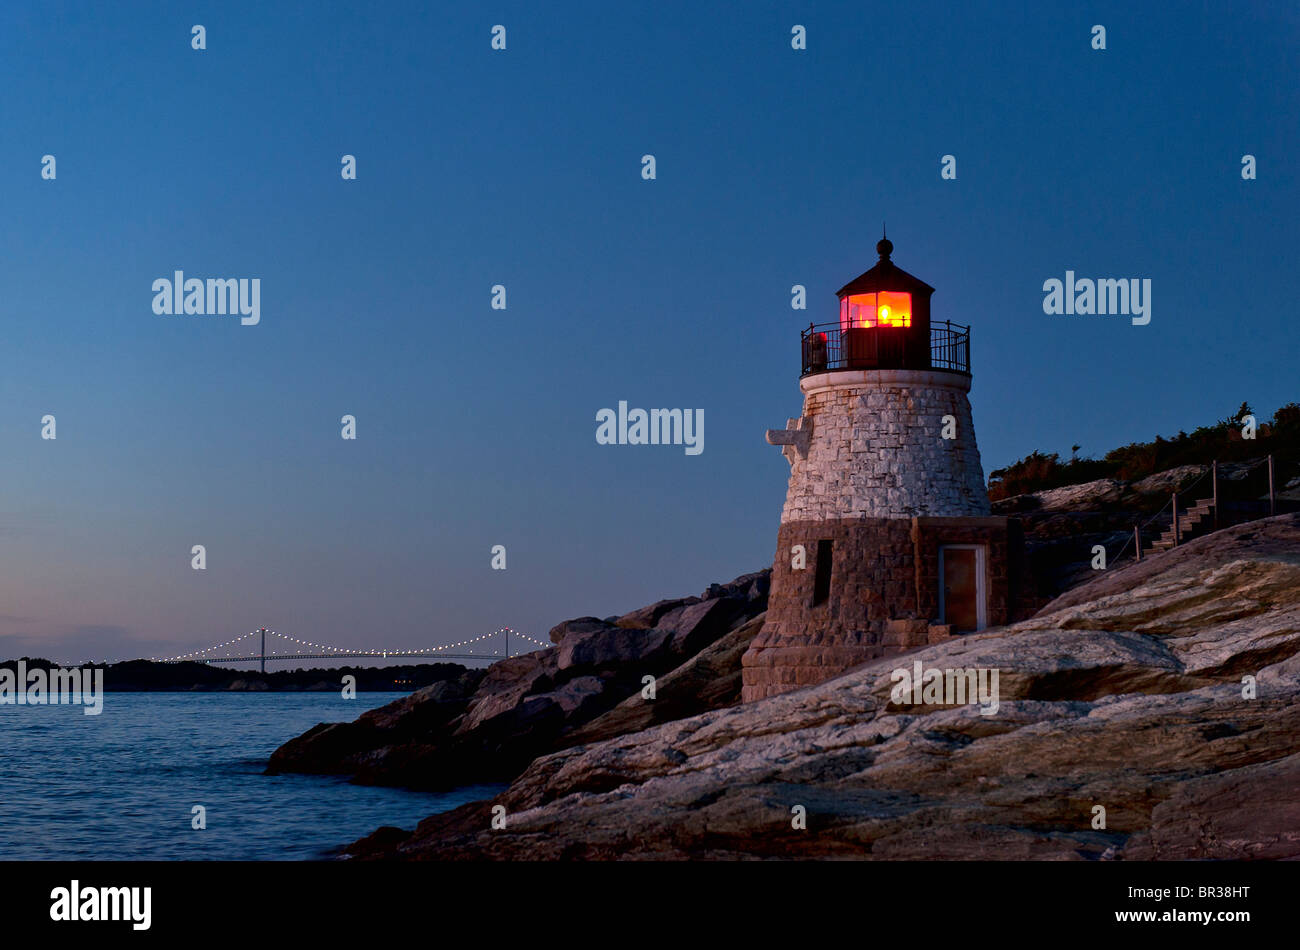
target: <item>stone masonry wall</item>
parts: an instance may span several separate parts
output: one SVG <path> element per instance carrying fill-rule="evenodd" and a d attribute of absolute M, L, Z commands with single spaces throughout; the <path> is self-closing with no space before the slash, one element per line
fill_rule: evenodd
<path fill-rule="evenodd" d="M 781 523 L 846 518 L 907 518 L 919 515 L 942 516 L 989 515 L 989 506 L 968 397 L 970 378 L 958 374 L 936 371 L 887 370 L 828 373 L 802 380 L 805 397 L 801 429 L 810 430 L 806 453 L 787 451 L 792 469 Z M 941 439 L 944 415 L 957 419 L 957 439 Z"/>

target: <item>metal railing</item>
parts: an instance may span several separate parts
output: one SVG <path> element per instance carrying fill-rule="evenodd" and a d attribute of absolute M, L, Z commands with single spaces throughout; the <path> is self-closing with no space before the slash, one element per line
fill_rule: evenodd
<path fill-rule="evenodd" d="M 970 327 L 947 322 L 931 324 L 928 353 L 909 328 L 885 327 L 843 329 L 840 323 L 811 325 L 801 332 L 801 376 L 828 371 L 846 369 L 934 369 L 970 375 Z"/>
<path fill-rule="evenodd" d="M 1186 521 L 1190 509 L 1184 503 L 1181 509 L 1179 495 L 1193 499 L 1193 507 L 1200 501 L 1208 502 L 1209 514 L 1213 532 L 1228 526 L 1277 515 L 1280 508 L 1296 510 L 1296 503 L 1288 501 L 1280 504 L 1277 496 L 1274 455 L 1270 454 L 1266 458 L 1246 461 L 1248 476 L 1257 467 L 1266 466 L 1268 492 L 1266 498 L 1227 498 L 1223 492 L 1218 460 L 1213 460 L 1208 468 L 1187 485 L 1170 492 L 1170 500 L 1143 522 L 1133 524 L 1133 533 L 1113 556 L 1108 555 L 1107 564 L 1120 560 L 1133 544 L 1135 561 L 1140 561 L 1151 552 L 1144 539 L 1152 524 L 1164 524 L 1163 517 L 1168 511 L 1170 527 L 1160 536 L 1169 535 L 1173 548 L 1185 543 L 1184 531 L 1198 526 Z M 1197 499 L 1196 489 L 1207 476 L 1211 478 L 1209 498 Z M 1248 489 L 1245 494 L 1252 497 L 1255 493 Z"/>

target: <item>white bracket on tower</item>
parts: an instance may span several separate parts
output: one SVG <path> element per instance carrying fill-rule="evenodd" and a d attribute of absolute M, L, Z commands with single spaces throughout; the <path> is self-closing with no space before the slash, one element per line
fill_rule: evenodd
<path fill-rule="evenodd" d="M 792 465 L 796 454 L 800 458 L 806 459 L 814 420 L 808 416 L 787 419 L 787 428 L 779 430 L 766 430 L 766 440 L 769 444 L 782 446 L 783 455 Z"/>

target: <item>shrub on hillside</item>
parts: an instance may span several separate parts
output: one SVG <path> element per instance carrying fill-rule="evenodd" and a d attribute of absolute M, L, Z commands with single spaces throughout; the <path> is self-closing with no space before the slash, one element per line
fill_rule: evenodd
<path fill-rule="evenodd" d="M 1244 401 L 1236 412 L 1209 426 L 1200 426 L 1191 433 L 1182 430 L 1170 440 L 1158 435 L 1152 442 L 1130 444 L 1109 451 L 1100 459 L 1074 458 L 1062 463 L 1058 454 L 1034 451 L 1016 462 L 990 473 L 988 490 L 991 501 L 1104 478 L 1132 481 L 1182 465 L 1208 464 L 1212 461 L 1237 462 L 1272 454 L 1281 473 L 1290 473 L 1300 465 L 1300 403 L 1292 402 L 1278 408 L 1271 420 L 1259 420 L 1254 440 L 1243 438 L 1241 418 L 1254 412 Z"/>

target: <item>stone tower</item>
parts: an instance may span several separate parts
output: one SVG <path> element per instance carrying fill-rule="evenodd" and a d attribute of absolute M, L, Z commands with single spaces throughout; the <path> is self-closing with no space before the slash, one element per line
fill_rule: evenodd
<path fill-rule="evenodd" d="M 819 682 L 869 660 L 1009 620 L 1018 581 L 1019 524 L 991 516 L 967 394 L 970 390 L 969 327 L 930 323 L 931 287 L 894 265 L 891 241 L 878 242 L 878 263 L 839 291 L 839 321 L 809 328 L 802 333 L 802 416 L 767 434 L 767 442 L 781 446 L 791 471 L 779 529 L 768 612 L 764 627 L 742 659 L 745 702 Z"/>

